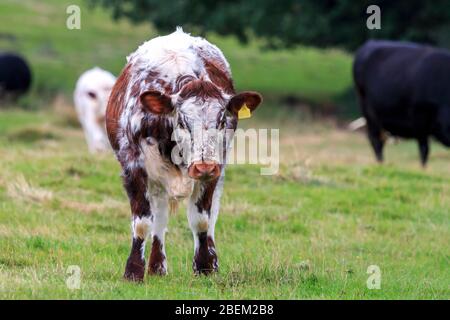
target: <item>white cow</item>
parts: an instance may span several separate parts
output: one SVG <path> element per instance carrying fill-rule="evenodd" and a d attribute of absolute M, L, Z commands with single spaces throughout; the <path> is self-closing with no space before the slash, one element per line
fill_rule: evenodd
<path fill-rule="evenodd" d="M 105 118 L 106 108 L 111 90 L 116 80 L 115 76 L 109 72 L 97 67 L 83 73 L 78 80 L 76 86 L 74 94 L 74 101 L 79 120 L 84 131 L 89 150 L 92 153 L 105 151 L 111 149 L 106 132 L 105 125 Z"/>

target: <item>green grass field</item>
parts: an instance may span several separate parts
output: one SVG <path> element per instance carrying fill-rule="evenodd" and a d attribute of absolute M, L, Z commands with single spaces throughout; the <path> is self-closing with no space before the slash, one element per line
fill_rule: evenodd
<path fill-rule="evenodd" d="M 147 278 L 143 284 L 130 284 L 121 279 L 130 247 L 130 211 L 127 198 L 120 181 L 118 164 L 111 153 L 94 157 L 89 154 L 69 101 L 76 80 L 81 72 L 97 64 L 118 74 L 125 62 L 125 56 L 157 33 L 148 25 L 133 26 L 123 21 L 116 25 L 101 9 L 91 10 L 80 0 L 60 1 L 5 0 L 0 3 L 0 47 L 22 52 L 31 62 L 35 79 L 32 93 L 19 102 L 19 106 L 28 107 L 34 111 L 23 111 L 16 106 L 0 109 L 0 299 L 73 299 L 217 299 L 450 299 L 450 152 L 439 144 L 433 144 L 428 169 L 420 168 L 417 146 L 412 140 L 386 146 L 386 164 L 377 165 L 364 134 L 341 130 L 330 120 L 319 122 L 293 108 L 283 107 L 269 99 L 258 111 L 255 117 L 242 123 L 243 127 L 280 128 L 280 172 L 273 176 L 260 176 L 259 166 L 237 165 L 228 167 L 220 217 L 216 229 L 217 249 L 220 261 L 220 272 L 210 277 L 194 276 L 192 270 L 193 243 L 184 206 L 170 219 L 167 237 L 169 276 Z M 325 104 L 343 94 L 351 84 L 350 70 L 351 55 L 340 51 L 300 47 L 291 51 L 259 51 L 256 39 L 248 46 L 242 46 L 234 39 L 209 35 L 209 39 L 218 44 L 230 61 L 237 86 L 241 89 L 261 90 L 265 97 L 290 95 Z M 70 4 L 80 4 L 82 8 L 82 29 L 73 31 L 65 29 L 66 7 Z M 367 289 L 367 268 L 375 264 L 381 269 L 381 290 Z M 78 266 L 81 270 L 81 288 L 73 291 L 66 286 L 69 266 Z"/>
<path fill-rule="evenodd" d="M 450 298 L 449 278 L 450 153 L 434 143 L 429 166 L 426 170 L 420 168 L 415 143 L 405 142 L 387 147 L 387 163 L 381 166 L 376 164 L 363 134 L 345 132 L 324 124 L 299 124 L 281 112 L 270 120 L 262 111 L 260 117 L 244 123 L 247 127 L 280 127 L 281 166 L 277 176 L 260 176 L 258 166 L 231 165 L 228 170 L 220 215 L 216 230 L 217 246 L 220 262 L 220 273 L 210 277 L 195 277 L 191 271 L 192 241 L 184 208 L 170 218 L 167 246 L 169 273 L 167 277 L 150 277 L 141 285 L 127 283 L 121 279 L 130 244 L 129 209 L 119 176 L 119 168 L 112 154 L 95 157 L 88 154 L 81 131 L 68 125 L 67 116 L 57 112 L 28 113 L 12 110 L 0 112 L 0 260 L 0 298 L 66 298 L 197 299 L 201 298 L 248 299 L 342 298 L 347 299 Z M 74 264 L 81 268 L 81 290 L 71 290 L 66 287 L 67 268 Z M 369 265 L 378 265 L 381 270 L 381 290 L 369 290 L 366 286 Z"/>

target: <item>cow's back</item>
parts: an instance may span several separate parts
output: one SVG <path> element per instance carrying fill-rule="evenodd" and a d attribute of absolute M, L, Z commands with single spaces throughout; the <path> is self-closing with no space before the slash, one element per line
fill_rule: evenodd
<path fill-rule="evenodd" d="M 403 44 L 387 41 L 369 41 L 357 51 L 353 69 L 355 82 L 359 90 L 369 99 L 380 108 L 395 105 L 402 99 L 408 99 L 410 90 L 414 80 L 416 71 L 420 63 L 421 59 L 426 53 L 426 48 L 416 45 L 407 43 Z"/>
<path fill-rule="evenodd" d="M 436 108 L 432 102 L 438 96 L 436 74 L 444 74 L 440 70 L 435 60 L 440 51 L 431 47 L 409 43 L 386 41 L 369 41 L 356 52 L 353 68 L 354 79 L 356 88 L 362 100 L 362 110 L 364 115 L 369 121 L 376 122 L 395 135 L 404 136 L 413 136 L 427 130 Z M 445 82 L 450 83 L 444 75 L 442 75 L 442 87 L 448 86 Z M 447 63 L 450 65 L 450 58 Z"/>
<path fill-rule="evenodd" d="M 31 84 L 31 72 L 29 67 L 25 60 L 21 57 L 15 54 L 5 53 L 0 54 L 0 95 L 3 90 L 7 92 L 18 93 L 26 92 L 29 88 Z"/>
<path fill-rule="evenodd" d="M 419 61 L 416 71 L 414 82 L 414 98 L 416 104 L 426 104 L 433 105 L 437 107 L 446 106 L 450 108 L 450 52 L 445 50 L 435 49 L 429 53 Z"/>

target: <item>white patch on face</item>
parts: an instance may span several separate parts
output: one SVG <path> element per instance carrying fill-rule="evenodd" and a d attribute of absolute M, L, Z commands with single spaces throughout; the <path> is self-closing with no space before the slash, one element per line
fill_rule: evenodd
<path fill-rule="evenodd" d="M 184 139 L 184 143 L 181 147 L 183 151 L 189 153 L 186 158 L 188 166 L 194 162 L 198 162 L 205 161 L 221 163 L 221 155 L 222 145 L 221 141 L 225 138 L 225 129 L 222 127 L 217 128 L 217 119 L 223 117 L 225 111 L 223 106 L 215 99 L 203 102 L 199 102 L 193 97 L 184 102 L 177 111 L 177 117 L 176 124 L 180 120 L 189 129 L 183 129 L 183 135 L 188 135 L 191 139 Z"/>

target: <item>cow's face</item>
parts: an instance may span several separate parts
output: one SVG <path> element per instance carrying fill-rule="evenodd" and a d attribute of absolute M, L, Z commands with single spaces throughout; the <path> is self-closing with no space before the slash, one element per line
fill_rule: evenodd
<path fill-rule="evenodd" d="M 141 94 L 140 100 L 144 108 L 155 114 L 169 114 L 173 116 L 174 122 L 174 135 L 177 142 L 178 149 L 182 152 L 184 161 L 180 164 L 186 166 L 190 177 L 197 180 L 210 180 L 219 177 L 226 155 L 227 146 L 231 139 L 231 135 L 236 128 L 239 111 L 245 104 L 252 113 L 262 101 L 261 94 L 254 92 L 245 92 L 232 96 L 224 96 L 220 90 L 209 81 L 194 80 L 183 87 L 179 93 L 172 97 L 162 94 L 158 91 L 147 91 Z"/>
<path fill-rule="evenodd" d="M 104 85 L 104 86 L 93 89 L 87 91 L 86 94 L 89 100 L 91 106 L 90 110 L 93 114 L 92 119 L 95 120 L 102 128 L 104 125 L 104 119 L 107 105 L 110 93 L 112 89 L 112 85 Z"/>

